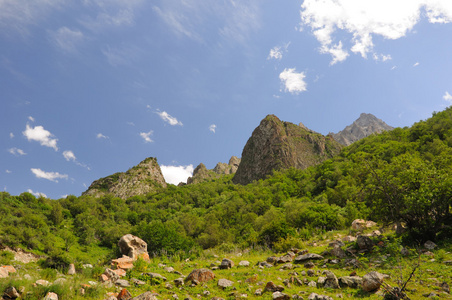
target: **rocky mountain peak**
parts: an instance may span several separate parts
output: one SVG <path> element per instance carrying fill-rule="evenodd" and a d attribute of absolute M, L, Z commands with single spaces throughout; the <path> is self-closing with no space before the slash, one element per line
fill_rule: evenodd
<path fill-rule="evenodd" d="M 200 163 L 195 169 L 193 173 L 193 176 L 188 178 L 187 184 L 192 184 L 201 182 L 207 180 L 209 180 L 220 177 L 220 175 L 226 175 L 233 174 L 236 172 L 241 160 L 242 159 L 235 157 L 237 156 L 232 156 L 230 159 L 228 164 L 220 162 L 211 170 L 208 170 L 204 164 Z"/>
<path fill-rule="evenodd" d="M 393 129 L 393 127 L 386 124 L 385 122 L 371 114 L 367 113 L 361 113 L 360 117 L 356 120 L 350 125 L 343 130 L 337 133 L 332 135 L 334 139 L 343 145 L 347 146 L 363 138 L 375 133 L 380 133 L 384 131 L 388 131 Z"/>
<path fill-rule="evenodd" d="M 93 182 L 87 190 L 81 195 L 91 195 L 96 197 L 100 197 L 110 193 L 116 197 L 125 199 L 137 195 L 144 195 L 148 193 L 156 191 L 160 188 L 164 188 L 167 186 L 159 165 L 156 158 L 150 157 L 144 160 L 137 165 L 125 172 L 119 172 L 103 178 L 101 178 Z"/>
<path fill-rule="evenodd" d="M 303 169 L 317 164 L 338 154 L 342 146 L 338 143 L 330 136 L 325 136 L 308 129 L 303 124 L 297 125 L 287 122 L 282 121 L 274 115 L 268 115 L 262 120 L 257 128 L 253 132 L 243 149 L 241 162 L 233 179 L 233 183 L 247 184 L 255 180 L 262 179 L 271 174 L 273 170 L 283 169 L 292 167 Z"/>

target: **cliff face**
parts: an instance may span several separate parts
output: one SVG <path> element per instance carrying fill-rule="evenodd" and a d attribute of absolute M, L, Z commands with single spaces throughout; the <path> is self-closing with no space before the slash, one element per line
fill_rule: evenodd
<path fill-rule="evenodd" d="M 384 131 L 389 131 L 395 129 L 385 123 L 385 122 L 371 114 L 362 113 L 358 119 L 348 126 L 343 130 L 335 134 L 332 134 L 333 138 L 341 144 L 347 146 L 355 142 L 372 134 L 376 133 L 380 133 Z"/>
<path fill-rule="evenodd" d="M 234 156 L 233 155 L 230 159 L 228 164 L 220 162 L 211 170 L 207 169 L 205 165 L 201 163 L 196 167 L 193 173 L 193 176 L 188 178 L 187 184 L 194 184 L 208 180 L 210 180 L 221 177 L 219 175 L 227 175 L 236 173 L 238 167 L 240 163 L 241 159 Z"/>
<path fill-rule="evenodd" d="M 255 180 L 262 179 L 271 174 L 273 170 L 283 169 L 292 167 L 302 169 L 318 164 L 338 154 L 342 146 L 330 136 L 324 136 L 308 129 L 303 125 L 297 125 L 279 120 L 275 115 L 268 115 L 253 132 L 243 149 L 241 162 L 233 179 L 233 183 L 247 184 Z"/>
<path fill-rule="evenodd" d="M 109 176 L 94 181 L 87 190 L 81 195 L 92 195 L 96 197 L 100 197 L 110 193 L 116 197 L 125 199 L 137 195 L 144 195 L 148 193 L 153 192 L 161 188 L 165 188 L 167 185 L 161 171 L 160 167 L 157 162 L 157 159 L 151 157 L 144 160 L 134 167 L 125 172 L 119 172 Z"/>

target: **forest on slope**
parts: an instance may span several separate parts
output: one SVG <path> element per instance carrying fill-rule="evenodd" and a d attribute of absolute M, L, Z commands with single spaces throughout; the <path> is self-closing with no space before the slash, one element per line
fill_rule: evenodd
<path fill-rule="evenodd" d="M 158 255 L 177 255 L 181 257 L 196 256 L 201 249 L 232 246 L 243 248 L 259 245 L 272 248 L 306 239 L 316 234 L 331 230 L 347 228 L 354 219 L 363 218 L 386 224 L 403 224 L 406 230 L 404 236 L 406 243 L 419 243 L 428 239 L 446 242 L 452 231 L 451 205 L 452 193 L 452 107 L 408 128 L 399 128 L 363 139 L 343 149 L 340 154 L 321 164 L 304 170 L 290 169 L 275 172 L 266 178 L 247 185 L 232 184 L 232 174 L 211 181 L 182 186 L 168 186 L 150 194 L 122 199 L 108 195 L 97 198 L 90 196 L 69 196 L 64 199 L 52 200 L 26 193 L 16 196 L 4 192 L 0 193 L 0 246 L 21 247 L 48 255 L 47 265 L 55 267 L 64 266 L 70 261 L 89 263 L 100 257 L 106 259 L 117 256 L 117 241 L 124 234 L 131 233 L 140 237 L 148 243 L 148 252 Z"/>

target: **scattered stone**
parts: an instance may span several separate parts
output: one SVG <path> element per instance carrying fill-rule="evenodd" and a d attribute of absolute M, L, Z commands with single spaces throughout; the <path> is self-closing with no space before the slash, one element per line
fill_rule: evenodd
<path fill-rule="evenodd" d="M 84 269 L 91 268 L 92 270 L 93 266 L 92 264 L 84 264 L 82 266 Z"/>
<path fill-rule="evenodd" d="M 149 260 L 149 256 L 147 250 L 147 243 L 138 237 L 134 236 L 131 234 L 126 234 L 119 240 L 118 245 L 122 255 L 126 255 L 134 259 L 143 258 L 141 259 Z"/>
<path fill-rule="evenodd" d="M 211 294 L 210 291 L 207 290 L 203 292 L 204 297 L 205 296 L 209 296 Z"/>
<path fill-rule="evenodd" d="M 119 293 L 117 297 L 117 300 L 130 300 L 132 299 L 132 295 L 130 293 L 127 289 L 122 289 Z"/>
<path fill-rule="evenodd" d="M 439 297 L 439 295 L 433 292 L 432 292 L 428 294 L 423 294 L 424 297 L 429 298 L 434 298 Z"/>
<path fill-rule="evenodd" d="M 219 279 L 218 284 L 217 284 L 220 288 L 224 289 L 228 287 L 231 287 L 234 283 L 235 282 L 225 279 Z"/>
<path fill-rule="evenodd" d="M 271 281 L 269 282 L 267 282 L 266 287 L 265 285 L 264 291 L 268 291 L 273 293 L 276 292 L 282 292 L 284 289 L 284 287 L 279 285 L 277 285 Z"/>
<path fill-rule="evenodd" d="M 402 256 L 407 256 L 411 253 L 410 252 L 407 248 L 403 247 L 402 248 L 400 252 Z"/>
<path fill-rule="evenodd" d="M 344 258 L 346 257 L 346 253 L 345 252 L 341 247 L 342 246 L 336 245 L 335 245 L 331 251 L 330 254 L 338 258 Z"/>
<path fill-rule="evenodd" d="M 167 267 L 166 266 L 165 271 L 169 273 L 173 273 L 175 271 L 173 267 Z"/>
<path fill-rule="evenodd" d="M 264 261 L 262 262 L 258 262 L 257 265 L 258 267 L 263 268 L 269 268 L 273 267 L 273 265 L 268 263 L 269 262 Z"/>
<path fill-rule="evenodd" d="M 317 287 L 317 283 L 315 281 L 311 281 L 307 284 L 309 287 L 313 287 L 316 288 Z"/>
<path fill-rule="evenodd" d="M 361 231 L 367 228 L 370 228 L 377 225 L 376 223 L 372 221 L 368 221 L 361 219 L 357 219 L 352 222 L 351 227 L 354 230 Z"/>
<path fill-rule="evenodd" d="M 214 273 L 210 270 L 202 268 L 203 269 L 196 269 L 191 272 L 186 278 L 185 281 L 200 282 L 204 282 L 209 281 L 215 278 L 215 277 Z"/>
<path fill-rule="evenodd" d="M 320 295 L 316 293 L 312 293 L 308 296 L 308 300 L 333 300 L 333 298 L 328 296 L 322 295 Z"/>
<path fill-rule="evenodd" d="M 122 269 L 117 269 L 112 271 L 117 274 L 119 277 L 123 277 L 126 276 L 126 271 Z"/>
<path fill-rule="evenodd" d="M 450 289 L 449 285 L 445 282 L 444 282 L 439 285 L 443 291 L 449 294 L 450 294 Z"/>
<path fill-rule="evenodd" d="M 371 292 L 376 290 L 379 289 L 383 281 L 384 277 L 384 275 L 378 272 L 374 271 L 371 272 L 363 276 L 362 281 L 362 286 L 363 290 L 367 292 Z"/>
<path fill-rule="evenodd" d="M 173 281 L 177 288 L 178 287 L 182 286 L 184 285 L 184 281 L 183 278 L 178 278 Z"/>
<path fill-rule="evenodd" d="M 320 260 L 324 259 L 324 257 L 320 255 L 312 253 L 308 253 L 301 255 L 297 256 L 294 260 L 294 264 L 295 263 L 299 264 L 310 260 Z"/>
<path fill-rule="evenodd" d="M 269 257 L 266 259 L 266 261 L 267 263 L 274 264 L 276 263 L 277 257 L 273 256 Z"/>
<path fill-rule="evenodd" d="M 121 287 L 129 287 L 130 285 L 130 284 L 127 280 L 121 279 L 119 279 L 115 281 L 114 284 Z"/>
<path fill-rule="evenodd" d="M 272 295 L 272 299 L 275 300 L 289 300 L 290 298 L 290 296 L 286 294 L 279 292 L 274 292 Z"/>
<path fill-rule="evenodd" d="M 315 264 L 313 262 L 309 261 L 305 263 L 304 266 L 305 268 L 310 269 L 314 268 L 315 266 Z"/>
<path fill-rule="evenodd" d="M 68 281 L 64 278 L 60 278 L 56 279 L 53 283 L 55 285 L 63 285 Z"/>
<path fill-rule="evenodd" d="M 424 247 L 429 250 L 432 250 L 438 246 L 433 242 L 429 240 L 430 241 L 428 241 L 424 243 Z"/>
<path fill-rule="evenodd" d="M 133 298 L 131 299 L 134 300 L 158 300 L 155 294 L 149 291 L 146 292 L 140 295 Z"/>
<path fill-rule="evenodd" d="M 250 265 L 250 262 L 245 260 L 246 261 L 240 261 L 238 265 L 240 266 L 247 267 Z"/>
<path fill-rule="evenodd" d="M 290 263 L 287 263 L 283 265 L 279 268 L 286 270 L 284 269 L 292 269 L 293 267 L 294 266 Z"/>
<path fill-rule="evenodd" d="M 157 273 L 150 272 L 148 273 L 142 273 L 146 275 L 147 275 L 152 279 L 156 279 L 160 281 L 160 280 L 163 281 L 167 281 L 167 278 L 163 276 L 162 275 Z"/>
<path fill-rule="evenodd" d="M 38 280 L 34 283 L 37 285 L 45 286 L 46 287 L 50 285 L 50 282 L 45 280 L 39 279 L 41 280 Z"/>
<path fill-rule="evenodd" d="M 9 273 L 7 269 L 2 267 L 0 269 L 0 278 L 7 278 L 9 275 Z"/>
<path fill-rule="evenodd" d="M 99 278 L 99 281 L 102 282 L 108 282 L 109 280 L 108 276 L 104 274 L 101 274 Z"/>
<path fill-rule="evenodd" d="M 17 272 L 15 268 L 13 266 L 9 265 L 3 265 L 5 266 L 0 267 L 5 269 L 9 272 L 7 273 L 15 273 Z"/>
<path fill-rule="evenodd" d="M 42 299 L 45 300 L 58 300 L 58 296 L 57 294 L 52 292 L 48 292 L 44 298 Z"/>
<path fill-rule="evenodd" d="M 107 277 L 107 281 L 110 281 L 114 283 L 119 279 L 119 275 L 114 272 L 115 271 L 109 268 L 106 268 L 103 274 L 104 275 Z M 101 276 L 100 280 L 102 281 L 106 278 Z"/>
<path fill-rule="evenodd" d="M 345 242 L 354 242 L 356 241 L 356 237 L 352 236 L 345 236 L 342 240 Z"/>
<path fill-rule="evenodd" d="M 358 246 L 361 250 L 365 250 L 367 251 L 371 250 L 374 244 L 372 240 L 369 237 L 361 235 L 357 237 L 357 241 L 356 241 Z"/>
<path fill-rule="evenodd" d="M 314 270 L 311 269 L 306 272 L 307 276 L 311 277 L 315 275 L 315 274 Z"/>
<path fill-rule="evenodd" d="M 322 287 L 323 287 L 325 283 L 327 278 L 326 277 L 322 277 L 322 276 L 318 278 L 317 282 L 317 286 Z"/>
<path fill-rule="evenodd" d="M 131 283 L 137 286 L 144 285 L 147 283 L 136 278 L 133 278 L 129 281 L 131 281 Z"/>
<path fill-rule="evenodd" d="M 234 266 L 234 262 L 232 260 L 225 258 L 224 258 L 221 263 L 219 268 L 222 269 L 229 269 L 233 267 Z"/>
<path fill-rule="evenodd" d="M 166 283 L 165 286 L 165 288 L 170 290 L 174 287 L 169 283 Z"/>
<path fill-rule="evenodd" d="M 262 293 L 262 289 L 257 289 L 254 294 L 256 296 L 261 296 L 263 292 Z"/>
<path fill-rule="evenodd" d="M 322 273 L 326 275 L 326 280 L 324 286 L 326 288 L 338 289 L 339 287 L 339 282 L 337 278 L 333 272 L 327 270 Z"/>
<path fill-rule="evenodd" d="M 75 266 L 74 264 L 70 264 L 68 270 L 67 274 L 70 275 L 74 275 L 76 272 Z"/>
<path fill-rule="evenodd" d="M 123 257 L 117 259 L 113 259 L 111 262 L 112 267 L 119 269 L 127 270 L 132 269 L 134 265 L 133 266 L 134 259 L 126 255 L 121 256 Z"/>
<path fill-rule="evenodd" d="M 343 276 L 338 279 L 341 286 L 343 287 L 358 288 L 362 283 L 362 278 L 358 276 Z"/>
<path fill-rule="evenodd" d="M 4 296 L 2 297 L 9 299 L 15 299 L 20 297 L 20 295 L 15 288 L 16 287 L 10 286 L 12 287 L 8 287 L 4 292 Z"/>

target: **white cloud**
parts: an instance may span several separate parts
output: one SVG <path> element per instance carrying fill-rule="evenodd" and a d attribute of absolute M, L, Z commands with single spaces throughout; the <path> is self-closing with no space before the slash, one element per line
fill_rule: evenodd
<path fill-rule="evenodd" d="M 109 137 L 102 134 L 103 133 L 99 133 L 96 135 L 97 139 L 109 139 Z"/>
<path fill-rule="evenodd" d="M 142 132 L 141 131 L 140 136 L 144 139 L 145 143 L 150 143 L 154 141 L 149 137 L 153 134 L 153 131 L 152 130 L 148 132 Z"/>
<path fill-rule="evenodd" d="M 293 94 L 298 94 L 307 90 L 307 85 L 305 81 L 304 80 L 305 76 L 304 72 L 297 73 L 295 72 L 295 68 L 286 69 L 282 72 L 280 73 L 279 77 L 284 87 L 284 92 L 289 92 Z"/>
<path fill-rule="evenodd" d="M 213 124 L 209 126 L 209 130 L 214 133 L 216 132 L 216 130 L 217 126 L 214 124 Z"/>
<path fill-rule="evenodd" d="M 419 62 L 415 62 L 417 63 L 413 64 L 413 67 L 415 67 L 419 66 L 420 63 Z"/>
<path fill-rule="evenodd" d="M 42 146 L 44 146 L 52 148 L 56 151 L 58 151 L 57 143 L 58 139 L 54 138 L 54 135 L 49 132 L 50 131 L 45 130 L 43 126 L 37 126 L 32 128 L 27 123 L 26 128 L 26 129 L 27 130 L 23 131 L 23 135 L 29 140 L 27 141 L 35 141 L 39 142 Z"/>
<path fill-rule="evenodd" d="M 173 117 L 170 115 L 165 111 L 161 112 L 157 111 L 156 113 L 160 116 L 161 119 L 173 126 L 179 125 L 180 126 L 184 125 L 179 121 L 174 117 Z"/>
<path fill-rule="evenodd" d="M 13 172 L 11 171 L 7 169 L 7 170 L 4 171 L 8 174 L 11 174 Z"/>
<path fill-rule="evenodd" d="M 281 60 L 283 56 L 283 52 L 287 52 L 287 50 L 290 44 L 290 42 L 282 46 L 276 46 L 270 50 L 270 52 L 267 58 L 268 61 L 270 59 Z"/>
<path fill-rule="evenodd" d="M 23 156 L 21 155 L 26 155 L 26 154 L 22 149 L 16 148 L 15 147 L 13 148 L 8 149 L 8 152 L 14 155 L 19 156 L 17 155 Z"/>
<path fill-rule="evenodd" d="M 50 35 L 55 46 L 67 53 L 76 53 L 78 46 L 82 43 L 84 39 L 84 35 L 81 31 L 77 30 L 72 30 L 66 27 L 61 27 L 55 32 L 50 32 Z"/>
<path fill-rule="evenodd" d="M 14 135 L 11 131 L 9 135 L 11 139 L 14 138 Z"/>
<path fill-rule="evenodd" d="M 40 169 L 32 168 L 31 169 L 32 173 L 38 178 L 41 178 L 49 180 L 54 182 L 58 182 L 57 178 L 58 179 L 68 179 L 68 175 L 64 174 L 61 174 L 57 172 L 46 172 Z"/>
<path fill-rule="evenodd" d="M 15 33 L 19 33 L 24 36 L 28 34 L 28 26 L 36 24 L 43 19 L 54 10 L 58 9 L 65 1 L 61 0 L 35 0 L 31 1 L 27 0 L 2 0 L 0 3 L 0 29 L 2 33 L 11 34 L 9 31 L 13 31 Z"/>
<path fill-rule="evenodd" d="M 202 37 L 208 29 L 209 31 L 223 39 L 240 43 L 245 43 L 253 32 L 260 28 L 261 24 L 260 11 L 260 5 L 252 1 L 214 1 L 207 5 L 201 1 L 195 0 L 187 0 L 183 1 L 162 1 L 159 6 L 154 6 L 153 10 L 163 21 L 173 33 L 180 37 L 186 37 L 201 43 L 205 43 Z M 211 26 L 213 19 L 217 26 Z"/>
<path fill-rule="evenodd" d="M 124 65 L 126 66 L 131 64 L 134 62 L 138 61 L 143 51 L 139 48 L 134 46 L 128 45 L 129 46 L 116 47 L 112 47 L 108 46 L 104 49 L 102 51 L 108 62 L 108 63 L 114 67 Z"/>
<path fill-rule="evenodd" d="M 443 97 L 444 100 L 450 103 L 452 103 L 452 95 L 450 95 L 448 91 L 446 91 Z"/>
<path fill-rule="evenodd" d="M 353 0 L 305 0 L 301 6 L 301 24 L 310 28 L 321 46 L 319 52 L 332 54 L 333 60 L 332 64 L 345 60 L 348 55 L 347 50 L 343 50 L 343 40 L 335 41 L 335 33 L 339 31 L 349 33 L 351 45 L 350 50 L 354 53 L 366 58 L 369 53 L 374 53 L 373 36 L 377 35 L 387 39 L 395 40 L 405 36 L 420 21 L 422 8 L 426 10 L 429 23 L 447 23 L 452 21 L 452 5 L 450 0 L 369 0 L 365 1 Z"/>
<path fill-rule="evenodd" d="M 194 169 L 192 164 L 185 166 L 167 166 L 163 165 L 161 166 L 161 170 L 166 182 L 172 184 L 178 185 L 181 181 L 182 182 L 186 183 L 188 178 L 188 177 L 192 176 Z"/>
<path fill-rule="evenodd" d="M 32 116 L 29 116 L 28 119 L 32 122 L 36 121 L 35 120 Z"/>
<path fill-rule="evenodd" d="M 47 195 L 43 193 L 39 192 L 34 192 L 33 190 L 29 189 L 28 188 L 27 192 L 35 196 L 36 197 L 42 197 L 47 198 Z"/>
<path fill-rule="evenodd" d="M 72 151 L 68 150 L 64 151 L 63 154 L 64 158 L 68 161 L 74 161 L 74 162 L 76 161 L 76 157 Z"/>

